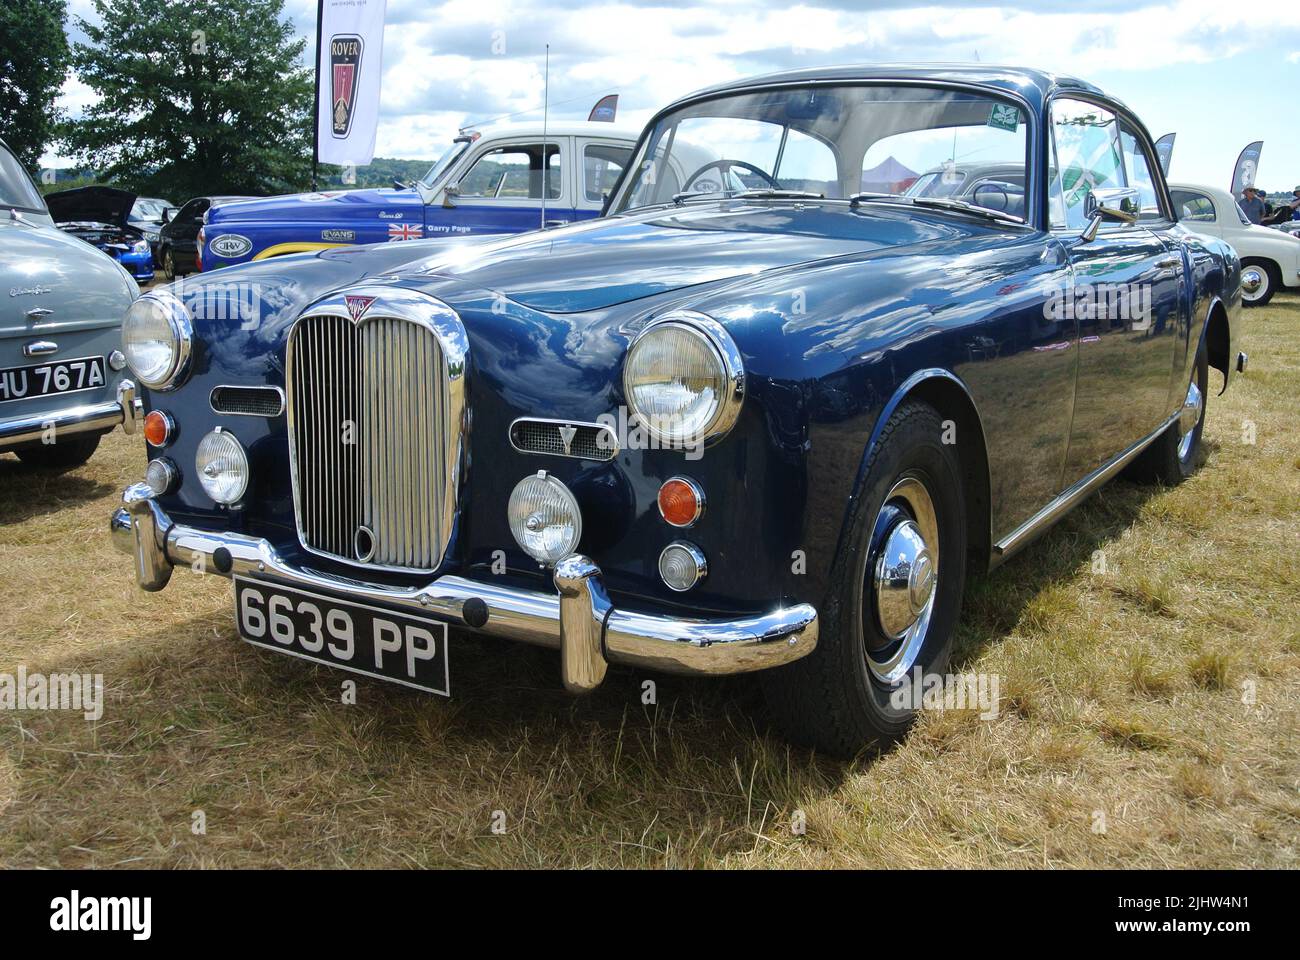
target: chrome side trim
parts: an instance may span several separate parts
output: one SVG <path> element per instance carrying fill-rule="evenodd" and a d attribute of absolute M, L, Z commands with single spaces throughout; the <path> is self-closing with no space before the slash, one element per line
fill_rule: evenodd
<path fill-rule="evenodd" d="M 819 618 L 811 604 L 801 604 L 729 619 L 675 617 L 613 608 L 598 566 L 586 557 L 574 554 L 557 564 L 554 579 L 556 592 L 549 593 L 450 576 L 440 577 L 419 588 L 390 587 L 289 565 L 266 540 L 235 533 L 205 531 L 173 524 L 143 483 L 127 488 L 122 505 L 109 520 L 114 545 L 135 557 L 137 582 L 145 590 L 158 590 L 167 584 L 173 565 L 226 577 L 274 578 L 292 586 L 387 604 L 458 624 L 466 623 L 465 606 L 486 610 L 486 619 L 478 618 L 480 632 L 561 650 L 565 684 L 573 691 L 591 690 L 604 677 L 604 661 L 663 672 L 699 675 L 722 675 L 750 672 L 786 664 L 813 652 L 818 640 Z"/>
<path fill-rule="evenodd" d="M 1068 488 L 994 546 L 995 553 L 1002 559 L 1021 549 L 1117 474 L 1130 463 L 1178 420 L 1180 414 L 1174 413 L 1156 431 L 1132 445 L 1118 456 Z"/>

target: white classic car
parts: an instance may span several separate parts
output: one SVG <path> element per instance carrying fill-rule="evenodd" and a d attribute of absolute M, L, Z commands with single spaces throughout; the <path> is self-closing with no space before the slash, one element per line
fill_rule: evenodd
<path fill-rule="evenodd" d="M 1171 183 L 1169 187 L 1181 222 L 1194 231 L 1221 238 L 1233 246 L 1241 259 L 1243 303 L 1248 306 L 1259 306 L 1267 303 L 1282 288 L 1300 289 L 1300 237 L 1279 230 L 1252 224 L 1229 193 L 1222 189 L 1201 185 Z"/>

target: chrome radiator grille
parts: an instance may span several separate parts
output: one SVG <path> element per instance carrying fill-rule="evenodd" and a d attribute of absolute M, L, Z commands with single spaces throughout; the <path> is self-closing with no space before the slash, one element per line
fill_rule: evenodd
<path fill-rule="evenodd" d="M 380 316 L 358 324 L 341 316 L 313 315 L 299 321 L 290 337 L 288 356 L 289 428 L 297 522 L 301 540 L 309 549 L 357 564 L 428 572 L 439 564 L 450 521 L 443 508 L 445 492 L 456 483 L 453 455 L 459 441 L 449 423 L 447 367 L 438 338 L 424 325 Z"/>

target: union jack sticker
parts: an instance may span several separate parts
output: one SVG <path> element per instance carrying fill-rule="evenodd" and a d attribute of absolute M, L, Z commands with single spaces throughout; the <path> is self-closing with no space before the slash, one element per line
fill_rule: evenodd
<path fill-rule="evenodd" d="M 397 242 L 422 238 L 422 225 L 401 223 L 403 224 L 388 224 L 388 242 Z"/>

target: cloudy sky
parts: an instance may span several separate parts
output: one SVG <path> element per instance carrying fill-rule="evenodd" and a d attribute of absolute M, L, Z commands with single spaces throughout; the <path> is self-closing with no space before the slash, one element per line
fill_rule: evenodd
<path fill-rule="evenodd" d="M 668 100 L 715 82 L 795 67 L 864 62 L 975 60 L 1038 67 L 1087 79 L 1130 104 L 1155 136 L 1178 132 L 1170 178 L 1227 186 L 1236 155 L 1249 140 L 1265 140 L 1258 181 L 1266 190 L 1290 190 L 1300 179 L 1300 0 L 1270 0 L 1238 5 L 1216 0 L 1090 0 L 1085 5 L 1047 0 L 964 2 L 923 6 L 903 0 L 819 0 L 793 4 L 786 0 L 711 0 L 707 4 L 592 0 L 389 0 L 377 156 L 434 159 L 460 125 L 510 115 L 540 120 L 544 48 L 549 42 L 551 117 L 581 119 L 606 92 L 621 94 L 619 121 L 637 126 Z M 286 12 L 314 44 L 316 0 L 286 0 Z M 74 112 L 87 102 L 89 91 L 70 80 L 62 102 Z M 70 0 L 72 13 L 92 16 L 91 0 Z"/>

